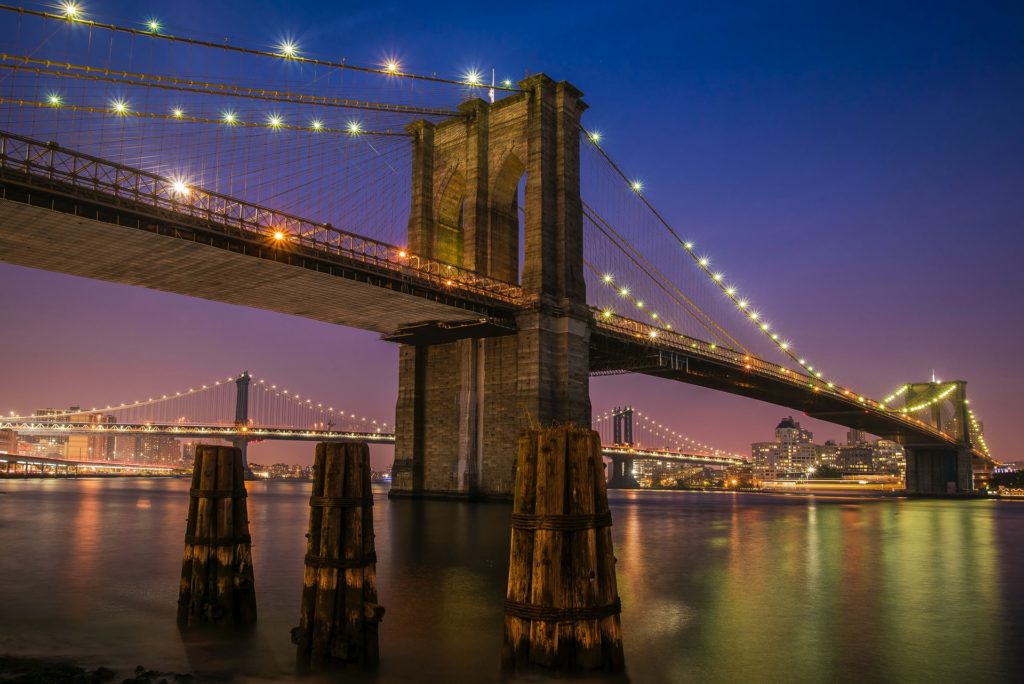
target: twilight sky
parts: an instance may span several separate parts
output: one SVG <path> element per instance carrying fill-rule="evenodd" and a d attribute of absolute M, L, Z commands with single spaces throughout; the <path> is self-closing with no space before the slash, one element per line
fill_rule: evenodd
<path fill-rule="evenodd" d="M 579 86 L 590 106 L 584 124 L 605 132 L 605 146 L 629 172 L 645 179 L 645 193 L 671 221 L 699 239 L 771 318 L 838 380 L 881 398 L 904 381 L 963 378 L 997 459 L 1024 459 L 1014 425 L 1023 411 L 1024 274 L 1019 266 L 1024 236 L 1024 6 L 1013 2 L 909 3 L 698 2 L 566 3 L 219 2 L 124 2 L 89 0 L 87 9 L 122 24 L 154 13 L 182 34 L 232 36 L 234 44 L 268 44 L 284 34 L 297 36 L 305 51 L 369 64 L 396 53 L 406 70 L 458 77 L 468 66 L 516 76 L 541 71 Z M 290 317 L 0 264 L 0 410 L 25 412 L 44 406 L 99 405 L 170 391 L 248 370 L 310 396 L 392 421 L 397 383 L 397 348 L 371 334 Z M 697 440 L 749 454 L 749 443 L 767 438 L 786 409 L 651 378 L 616 376 L 591 381 L 595 412 L 628 402 Z M 255 446 L 252 460 L 311 461 L 312 446 Z M 806 419 L 818 439 L 839 437 L 845 429 Z"/>

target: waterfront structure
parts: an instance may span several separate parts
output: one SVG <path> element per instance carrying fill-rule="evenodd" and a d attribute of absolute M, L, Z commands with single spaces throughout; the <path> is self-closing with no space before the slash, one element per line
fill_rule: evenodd
<path fill-rule="evenodd" d="M 868 441 L 863 431 L 855 430 L 848 431 L 848 444 L 838 445 L 829 440 L 820 446 L 813 443 L 813 434 L 799 425 L 791 416 L 780 421 L 775 431 L 776 441 L 755 443 L 751 445 L 753 478 L 758 481 L 808 477 L 821 468 L 835 469 L 845 474 L 903 474 L 905 467 L 905 453 L 903 447 L 890 440 Z"/>

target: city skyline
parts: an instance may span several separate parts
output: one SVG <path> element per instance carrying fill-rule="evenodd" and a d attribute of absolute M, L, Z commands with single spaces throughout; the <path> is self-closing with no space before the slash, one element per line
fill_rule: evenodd
<path fill-rule="evenodd" d="M 512 9 L 493 8 L 464 15 L 448 29 L 467 55 L 449 56 L 431 35 L 396 41 L 396 35 L 413 35 L 399 6 L 389 5 L 322 24 L 328 6 L 311 3 L 288 13 L 265 6 L 247 16 L 229 8 L 204 8 L 216 25 L 229 23 L 254 40 L 274 40 L 260 24 L 293 28 L 308 51 L 330 54 L 332 29 L 346 35 L 346 56 L 365 63 L 396 52 L 406 64 L 445 64 L 454 75 L 468 67 L 517 74 L 525 68 L 568 79 L 583 90 L 590 107 L 584 122 L 603 132 L 603 144 L 644 183 L 644 193 L 677 225 L 686 227 L 773 321 L 835 377 L 879 399 L 903 382 L 926 380 L 934 369 L 942 379 L 965 379 L 996 458 L 1014 460 L 1013 417 L 1023 406 L 1004 378 L 1022 374 L 1016 350 L 1024 322 L 1014 300 L 1024 281 L 1014 262 L 1023 200 L 1015 192 L 1022 179 L 1022 64 L 1012 49 L 1012 9 L 981 8 L 965 19 L 949 5 L 921 17 L 909 9 L 866 6 L 853 9 L 742 8 L 652 9 L 656 16 L 604 25 L 610 8 L 597 4 L 588 18 L 557 11 L 542 32 L 484 40 L 488 28 L 514 22 Z M 368 415 L 393 416 L 397 383 L 397 348 L 369 333 L 276 314 L 0 264 L 0 290 L 6 293 L 5 381 L 0 392 L 0 410 L 33 410 L 47 405 L 100 404 L 249 370 L 286 381 L 308 395 L 341 404 L 355 396 Z M 684 434 L 732 452 L 749 449 L 787 409 L 646 377 L 592 378 L 591 400 L 595 413 L 625 402 L 643 408 Z M 171 26 L 195 29 L 195 2 L 154 9 Z M 603 36 L 584 57 L 573 48 L 577 30 Z M 357 35 L 359 22 L 379 24 L 392 25 L 392 38 Z M 839 439 L 846 429 L 806 419 L 817 435 Z M 309 463 L 310 447 L 287 446 L 288 458 Z M 148 9 L 105 3 L 119 18 Z M 836 24 L 848 28 L 835 41 L 822 38 Z M 645 98 L 664 105 L 643 111 L 631 105 Z"/>

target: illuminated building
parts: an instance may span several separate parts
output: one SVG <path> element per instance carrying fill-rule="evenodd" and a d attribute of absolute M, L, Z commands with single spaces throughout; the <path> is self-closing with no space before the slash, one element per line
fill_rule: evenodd
<path fill-rule="evenodd" d="M 18 439 L 17 434 L 15 431 L 8 429 L 0 430 L 0 453 L 9 454 L 18 454 Z"/>
<path fill-rule="evenodd" d="M 819 465 L 819 452 L 822 448 L 812 442 L 813 434 L 799 425 L 791 416 L 780 421 L 775 430 L 775 442 L 752 443 L 751 449 L 754 480 L 762 481 L 770 479 L 789 478 L 806 476 L 808 469 Z"/>

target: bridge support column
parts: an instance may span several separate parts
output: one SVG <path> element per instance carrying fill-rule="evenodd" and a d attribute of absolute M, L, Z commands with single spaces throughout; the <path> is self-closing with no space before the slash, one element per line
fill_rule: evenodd
<path fill-rule="evenodd" d="M 579 162 L 579 121 L 585 107 L 576 88 L 539 74 L 520 83 L 523 92 L 491 105 L 479 99 L 461 105 L 465 117 L 433 125 L 416 124 L 408 128 L 413 135 L 413 194 L 408 243 L 425 255 L 454 263 L 488 276 L 514 282 L 519 276 L 519 181 L 525 172 L 523 231 L 522 297 L 514 313 L 517 332 L 501 337 L 407 344 L 400 351 L 399 395 L 396 410 L 396 448 L 391 492 L 393 496 L 438 495 L 511 497 L 517 435 L 523 427 L 563 422 L 590 425 L 589 344 L 592 317 L 587 307 L 583 269 L 583 233 Z"/>
<path fill-rule="evenodd" d="M 635 489 L 639 488 L 639 484 L 635 478 L 632 471 L 632 460 L 622 456 L 611 456 L 611 472 L 608 479 L 608 489 Z"/>
<path fill-rule="evenodd" d="M 973 480 L 972 453 L 967 449 L 915 448 L 907 448 L 906 453 L 906 490 L 909 494 L 932 495 L 950 495 L 967 494 L 974 491 Z"/>

